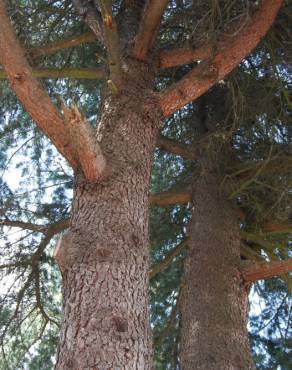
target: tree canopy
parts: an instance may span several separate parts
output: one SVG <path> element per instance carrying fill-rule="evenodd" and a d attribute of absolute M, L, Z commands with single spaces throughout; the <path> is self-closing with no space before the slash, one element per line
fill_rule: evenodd
<path fill-rule="evenodd" d="M 242 240 L 241 260 L 257 262 L 260 270 L 245 268 L 249 283 L 253 283 L 251 290 L 249 330 L 255 363 L 258 369 L 288 369 L 292 349 L 291 316 L 291 245 L 292 241 L 291 200 L 292 173 L 291 168 L 291 91 L 292 87 L 291 66 L 291 1 L 284 1 L 273 25 L 266 36 L 260 27 L 269 17 L 269 5 L 264 13 L 259 13 L 269 1 L 173 0 L 157 2 L 147 17 L 142 18 L 146 25 L 135 40 L 135 57 L 143 60 L 148 45 L 155 43 L 153 57 L 157 69 L 155 87 L 165 119 L 154 156 L 150 201 L 151 259 L 151 318 L 155 349 L 155 369 L 177 369 L 180 338 L 180 294 L 182 283 L 183 263 L 188 244 L 188 225 L 195 211 L 190 204 L 190 188 L 200 170 L 197 159 L 203 154 L 219 176 L 222 194 L 226 194 L 236 209 Z M 119 59 L 115 45 L 117 33 L 121 35 L 130 10 L 141 16 L 145 0 L 112 0 L 109 35 L 103 34 L 95 21 L 100 12 L 108 14 L 109 8 L 97 5 L 96 1 L 40 0 L 8 0 L 5 6 L 34 76 L 39 78 L 39 86 L 47 91 L 57 112 L 47 109 L 46 97 L 39 95 L 43 110 L 50 113 L 40 130 L 33 121 L 39 119 L 33 110 L 30 92 L 21 91 L 21 76 L 14 75 L 14 92 L 5 76 L 14 73 L 17 63 L 7 72 L 0 68 L 0 148 L 0 234 L 0 274 L 2 280 L 0 314 L 1 369 L 52 369 L 61 321 L 61 306 L 60 273 L 53 257 L 53 251 L 59 235 L 65 231 L 69 224 L 73 182 L 72 171 L 61 152 L 73 168 L 76 162 L 64 135 L 54 133 L 51 141 L 44 135 L 53 130 L 50 121 L 62 126 L 68 105 L 76 108 L 76 112 L 87 118 L 88 130 L 95 127 L 99 113 L 103 82 L 106 81 L 114 95 L 119 87 Z M 274 271 L 264 275 L 261 266 L 268 261 L 275 264 Z M 100 168 L 89 168 L 86 175 L 94 178 L 100 176 Z M 79 149 L 80 159 L 89 141 L 85 138 Z M 21 106 L 15 94 L 24 94 Z M 105 37 L 107 48 L 99 41 Z M 261 42 L 252 46 L 253 38 Z M 232 61 L 225 65 L 221 58 Z M 154 22 L 156 16 L 162 22 Z"/>

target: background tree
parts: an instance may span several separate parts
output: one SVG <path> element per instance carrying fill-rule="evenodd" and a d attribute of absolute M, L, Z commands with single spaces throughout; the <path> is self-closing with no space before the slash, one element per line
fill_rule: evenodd
<path fill-rule="evenodd" d="M 92 360 L 95 366 L 113 366 L 114 361 L 127 367 L 149 367 L 150 340 L 146 315 L 141 315 L 141 298 L 144 311 L 147 306 L 147 236 L 148 185 L 152 153 L 162 116 L 166 117 L 197 98 L 219 81 L 221 85 L 175 114 L 163 124 L 154 156 L 151 203 L 154 207 L 151 217 L 151 245 L 153 268 L 150 272 L 156 369 L 177 368 L 180 326 L 178 313 L 182 305 L 180 278 L 191 212 L 189 186 L 198 173 L 198 158 L 214 163 L 223 198 L 227 194 L 241 213 L 242 257 L 252 259 L 259 257 L 285 259 L 289 256 L 289 157 L 291 105 L 288 98 L 291 82 L 287 67 L 289 59 L 289 4 L 284 5 L 270 38 L 242 63 L 239 70 L 223 81 L 227 74 L 248 55 L 269 29 L 282 1 L 266 1 L 259 5 L 250 1 L 234 2 L 148 1 L 144 9 L 144 1 L 113 2 L 111 9 L 106 2 L 82 2 L 58 1 L 33 3 L 8 1 L 7 7 L 30 66 L 28 65 L 11 29 L 1 1 L 1 59 L 14 90 L 27 111 L 74 168 L 75 199 L 71 219 L 71 233 L 65 236 L 61 245 L 79 245 L 59 257 L 65 292 L 65 315 L 63 333 L 76 332 L 76 343 L 63 340 L 58 364 L 60 368 L 86 366 Z M 60 308 L 58 289 L 59 281 L 51 250 L 57 234 L 68 228 L 72 182 L 71 172 L 55 150 L 19 107 L 7 84 L 3 80 L 2 155 L 2 224 L 7 243 L 3 247 L 3 269 L 8 285 L 1 307 L 3 368 L 14 368 L 29 363 L 30 368 L 52 368 L 54 348 L 58 331 Z M 287 329 L 284 335 L 276 335 L 269 345 L 259 334 L 254 336 L 257 359 L 264 367 L 272 361 L 285 362 L 289 333 Z M 267 300 L 273 294 L 284 295 L 278 314 L 279 327 L 282 332 L 289 314 L 285 284 L 258 287 Z M 22 180 L 20 191 L 6 179 L 8 167 L 14 168 L 16 159 Z M 90 356 L 97 334 L 102 332 L 115 351 L 104 343 L 103 352 Z M 100 285 L 96 270 L 104 271 L 110 263 L 111 268 L 106 273 L 107 286 Z M 102 287 L 105 300 L 92 305 L 94 290 Z M 77 352 L 85 344 L 88 351 L 77 359 L 70 355 L 70 343 Z M 134 257 L 133 272 L 117 261 L 123 260 L 120 245 L 129 262 Z M 84 310 L 82 314 L 75 278 L 82 284 Z M 130 308 L 124 308 L 123 292 L 133 297 Z M 80 318 L 87 331 L 88 344 L 78 329 Z M 101 235 L 96 235 L 97 219 L 105 220 Z M 62 116 L 44 92 L 45 86 L 55 104 L 64 111 Z M 90 321 L 92 310 L 107 320 Z M 138 348 L 131 341 L 137 332 L 142 333 Z M 113 257 L 108 247 L 108 239 L 117 246 Z M 253 331 L 259 330 L 260 320 L 253 320 Z M 13 236 L 8 234 L 15 227 L 22 232 Z M 78 101 L 78 107 L 65 108 L 73 101 Z M 33 76 L 50 78 L 38 83 Z M 143 231 L 137 228 L 141 216 Z M 128 275 L 134 278 L 125 287 Z M 138 285 L 142 295 L 135 294 Z M 276 321 L 268 319 L 267 327 Z M 90 267 L 93 254 L 95 267 Z M 105 78 L 107 88 L 99 80 Z M 100 133 L 95 141 L 94 130 Z M 109 68 L 102 66 L 107 59 Z M 129 214 L 126 222 L 122 214 Z M 127 323 L 127 315 L 134 319 Z M 71 324 L 64 330 L 71 316 Z M 87 251 L 81 257 L 79 250 Z"/>

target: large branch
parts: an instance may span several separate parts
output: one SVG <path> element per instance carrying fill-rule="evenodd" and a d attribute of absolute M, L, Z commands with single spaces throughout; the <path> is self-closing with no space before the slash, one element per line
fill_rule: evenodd
<path fill-rule="evenodd" d="M 138 59 L 143 60 L 146 58 L 147 53 L 151 48 L 154 43 L 157 32 L 158 31 L 163 13 L 168 3 L 168 0 L 148 0 L 143 13 L 139 31 L 136 37 L 135 42 L 133 55 Z"/>
<path fill-rule="evenodd" d="M 242 275 L 245 282 L 249 283 L 264 279 L 268 279 L 274 277 L 279 276 L 283 274 L 288 273 L 292 271 L 292 258 L 282 261 L 260 262 L 245 263 L 242 267 L 241 270 Z"/>
<path fill-rule="evenodd" d="M 191 71 L 181 80 L 173 85 L 165 91 L 160 94 L 160 105 L 165 117 L 169 116 L 176 111 L 188 103 L 196 99 L 207 91 L 212 86 L 219 81 L 223 79 L 255 48 L 265 35 L 273 23 L 276 16 L 282 4 L 282 0 L 264 0 L 259 10 L 258 9 L 251 19 L 237 35 L 232 40 L 229 45 L 222 47 L 212 59 L 206 63 L 202 63 Z"/>
<path fill-rule="evenodd" d="M 70 113 L 70 117 L 62 117 L 59 112 L 53 104 L 49 96 L 44 90 L 41 85 L 35 78 L 22 49 L 15 35 L 5 10 L 4 0 L 0 0 L 0 57 L 6 73 L 13 89 L 23 106 L 35 121 L 40 129 L 48 136 L 59 151 L 69 162 L 75 170 L 80 166 L 87 180 L 92 181 L 98 180 L 105 166 L 105 162 L 97 142 L 94 142 L 94 135 L 90 126 L 82 116 L 78 112 L 77 108 L 72 110 L 66 109 Z"/>
<path fill-rule="evenodd" d="M 42 68 L 32 68 L 31 71 L 33 76 L 39 78 L 47 78 L 54 79 L 61 78 L 84 79 L 100 80 L 105 78 L 105 74 L 103 68 L 94 68 L 90 69 L 82 68 L 64 68 L 60 69 Z M 0 79 L 5 79 L 7 77 L 4 71 L 0 69 Z"/>
<path fill-rule="evenodd" d="M 15 35 L 5 10 L 4 0 L 0 0 L 0 59 L 12 87 L 23 106 L 40 128 L 52 141 L 61 154 L 66 158 L 73 168 L 76 168 L 77 162 L 74 152 L 70 144 L 63 119 L 49 97 L 40 84 L 34 77 L 31 69 L 24 55 L 24 53 Z"/>

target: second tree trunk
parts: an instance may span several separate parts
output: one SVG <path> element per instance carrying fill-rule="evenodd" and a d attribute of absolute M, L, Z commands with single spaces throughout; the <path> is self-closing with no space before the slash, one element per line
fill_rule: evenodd
<path fill-rule="evenodd" d="M 183 297 L 181 306 L 182 322 L 181 355 L 181 369 L 186 370 L 232 370 L 245 370 L 254 369 L 250 351 L 247 328 L 248 293 L 243 285 L 239 271 L 240 257 L 240 239 L 238 222 L 227 200 L 220 194 L 217 180 L 211 175 L 204 172 L 195 184 L 193 194 L 193 219 L 190 231 L 190 240 L 188 254 L 185 263 L 185 277 L 183 287 Z"/>

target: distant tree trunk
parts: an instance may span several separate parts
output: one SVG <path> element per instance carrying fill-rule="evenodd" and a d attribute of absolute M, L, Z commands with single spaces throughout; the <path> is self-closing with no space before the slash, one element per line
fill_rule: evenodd
<path fill-rule="evenodd" d="M 60 370 L 152 369 L 152 345 L 149 321 L 148 284 L 149 276 L 148 199 L 152 158 L 161 116 L 149 87 L 153 76 L 143 67 L 134 65 L 136 75 L 128 77 L 118 95 L 108 95 L 103 102 L 100 122 L 101 132 L 97 129 L 98 138 L 110 170 L 100 182 L 91 184 L 85 181 L 81 174 L 76 174 L 71 226 L 68 233 L 64 235 L 60 243 L 57 259 L 63 274 L 64 314 L 56 368 Z"/>
<path fill-rule="evenodd" d="M 215 177 L 203 169 L 201 177 L 196 181 L 193 191 L 193 204 L 194 208 L 193 219 L 190 231 L 190 240 L 188 254 L 185 263 L 185 272 L 181 305 L 182 323 L 181 354 L 181 370 L 215 370 L 240 369 L 245 370 L 254 369 L 250 351 L 247 328 L 248 293 L 242 282 L 239 271 L 240 255 L 240 240 L 238 223 L 230 205 L 223 195 L 220 195 L 219 186 Z"/>

